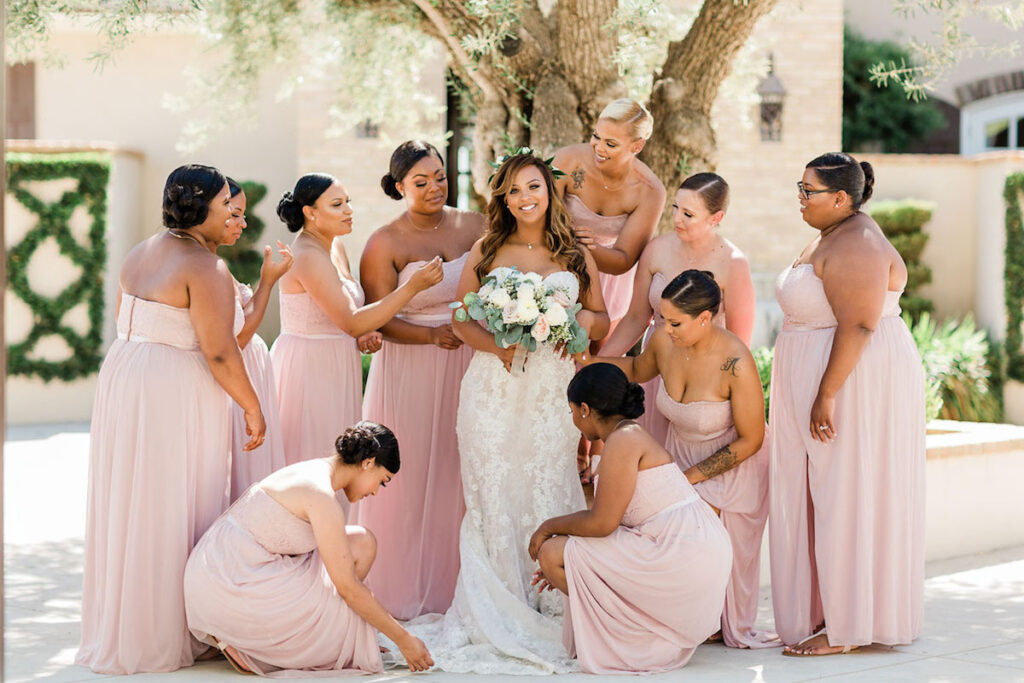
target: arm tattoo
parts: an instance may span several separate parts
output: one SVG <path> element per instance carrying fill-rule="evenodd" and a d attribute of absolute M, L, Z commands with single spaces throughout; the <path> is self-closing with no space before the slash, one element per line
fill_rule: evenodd
<path fill-rule="evenodd" d="M 728 357 L 725 361 L 720 368 L 723 372 L 729 372 L 733 376 L 738 376 L 736 372 L 736 367 L 740 357 Z"/>
<path fill-rule="evenodd" d="M 726 445 L 707 458 L 696 465 L 696 467 L 705 477 L 709 479 L 714 477 L 733 468 L 737 463 L 736 457 L 732 452 L 728 445 Z"/>
<path fill-rule="evenodd" d="M 573 183 L 573 188 L 578 190 L 583 186 L 584 178 L 585 173 L 583 167 L 578 167 L 571 172 L 571 176 Z"/>

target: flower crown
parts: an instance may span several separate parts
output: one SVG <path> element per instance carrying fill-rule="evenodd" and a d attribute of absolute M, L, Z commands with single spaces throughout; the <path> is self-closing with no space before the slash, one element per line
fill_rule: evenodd
<path fill-rule="evenodd" d="M 546 159 L 538 155 L 530 147 L 522 146 L 500 157 L 495 161 L 488 161 L 488 164 L 496 170 L 488 178 L 488 186 L 496 174 L 498 168 L 500 168 L 506 161 L 512 157 L 520 155 L 529 155 L 534 156 L 541 160 L 551 171 L 555 179 L 568 175 L 553 165 L 554 155 Z"/>

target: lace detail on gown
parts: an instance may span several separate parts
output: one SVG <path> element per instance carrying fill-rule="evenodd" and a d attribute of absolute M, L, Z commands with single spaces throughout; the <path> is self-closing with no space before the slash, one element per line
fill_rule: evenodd
<path fill-rule="evenodd" d="M 574 373 L 573 361 L 561 359 L 549 345 L 542 345 L 529 355 L 523 375 L 509 375 L 496 355 L 476 351 L 462 382 L 457 424 L 466 512 L 460 531 L 460 569 L 453 604 L 445 615 L 428 615 L 409 622 L 410 631 L 427 642 L 438 668 L 446 671 L 491 674 L 530 674 L 575 671 L 579 668 L 562 646 L 563 597 L 551 591 L 539 596 L 529 584 L 536 566 L 527 553 L 528 538 L 542 521 L 586 507 L 575 466 L 575 452 L 578 435 L 566 403 L 565 390 Z M 564 289 L 573 302 L 578 297 L 579 283 L 573 274 L 561 270 L 544 278 L 547 283 Z M 501 278 L 506 269 L 498 268 L 491 272 Z"/>

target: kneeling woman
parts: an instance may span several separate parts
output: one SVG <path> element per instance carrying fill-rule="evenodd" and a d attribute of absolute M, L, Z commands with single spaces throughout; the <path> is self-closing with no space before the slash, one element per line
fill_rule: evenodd
<path fill-rule="evenodd" d="M 600 674 L 635 672 L 656 673 L 680 668 L 688 662 L 697 646 L 718 630 L 732 558 L 729 536 L 713 510 L 702 501 L 667 451 L 632 419 L 643 414 L 644 394 L 641 386 L 628 381 L 624 373 L 612 364 L 599 363 L 583 368 L 568 385 L 568 396 L 575 426 L 590 440 L 602 439 L 606 445 L 595 478 L 596 490 L 593 508 L 544 521 L 530 539 L 530 555 L 541 564 L 534 583 L 563 591 L 568 597 L 564 634 L 565 646 L 586 672 Z"/>
<path fill-rule="evenodd" d="M 434 665 L 425 646 L 397 623 L 363 584 L 375 557 L 375 538 L 359 526 L 346 526 L 344 512 L 334 493 L 342 489 L 350 503 L 377 492 L 399 471 L 398 443 L 390 429 L 371 422 L 362 422 L 346 430 L 336 441 L 334 457 L 299 462 L 273 473 L 254 486 L 211 526 L 190 556 L 184 575 L 187 624 L 196 638 L 218 646 L 236 668 L 263 674 L 279 671 L 383 670 L 375 628 L 396 642 L 413 672 Z"/>

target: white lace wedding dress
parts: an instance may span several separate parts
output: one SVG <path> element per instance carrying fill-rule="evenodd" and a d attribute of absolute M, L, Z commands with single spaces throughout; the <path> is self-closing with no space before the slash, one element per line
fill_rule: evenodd
<path fill-rule="evenodd" d="M 562 644 L 563 596 L 554 591 L 539 596 L 530 583 L 537 565 L 529 558 L 527 547 L 530 536 L 543 520 L 585 508 L 585 501 L 577 474 L 575 452 L 580 433 L 574 428 L 565 390 L 575 371 L 572 359 L 564 360 L 546 344 L 528 355 L 524 373 L 509 374 L 495 354 L 476 352 L 462 381 L 457 426 L 466 513 L 460 529 L 461 566 L 452 606 L 445 615 L 428 615 L 409 622 L 409 630 L 425 641 L 439 670 L 491 674 L 561 673 L 579 670 L 575 660 L 570 659 Z M 545 282 L 565 290 L 574 304 L 580 290 L 575 274 L 561 270 L 546 277 Z"/>

